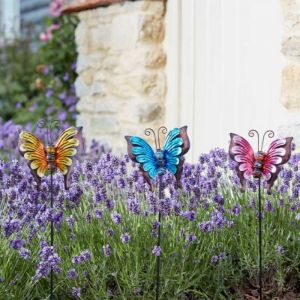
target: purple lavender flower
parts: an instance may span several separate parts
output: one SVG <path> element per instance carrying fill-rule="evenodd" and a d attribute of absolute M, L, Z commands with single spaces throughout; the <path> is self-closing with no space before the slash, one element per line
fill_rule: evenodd
<path fill-rule="evenodd" d="M 157 230 L 159 228 L 160 224 L 160 222 L 156 220 L 156 222 L 155 220 L 152 224 L 152 228 L 153 230 Z"/>
<path fill-rule="evenodd" d="M 68 272 L 68 278 L 71 279 L 75 279 L 79 276 L 78 275 L 77 271 L 73 268 L 74 269 L 70 269 Z"/>
<path fill-rule="evenodd" d="M 97 209 L 95 209 L 94 213 L 96 218 L 101 219 L 103 218 L 103 212 L 101 210 Z"/>
<path fill-rule="evenodd" d="M 72 287 L 72 295 L 73 297 L 80 298 L 81 296 L 81 288 L 79 287 Z"/>
<path fill-rule="evenodd" d="M 203 222 L 198 225 L 198 226 L 203 233 L 205 233 L 213 231 L 213 225 L 211 221 L 205 221 L 207 222 Z"/>
<path fill-rule="evenodd" d="M 132 199 L 130 198 L 127 200 L 128 210 L 131 212 L 135 214 L 139 214 L 140 212 L 140 206 L 137 200 L 136 199 Z"/>
<path fill-rule="evenodd" d="M 212 264 L 216 264 L 218 262 L 219 258 L 217 255 L 213 255 L 211 258 L 211 262 Z"/>
<path fill-rule="evenodd" d="M 112 228 L 108 228 L 107 231 L 107 235 L 111 237 L 112 235 L 113 237 L 115 233 L 113 229 Z"/>
<path fill-rule="evenodd" d="M 219 255 L 219 260 L 225 260 L 226 259 L 226 255 L 225 252 L 221 252 Z"/>
<path fill-rule="evenodd" d="M 264 209 L 266 212 L 270 212 L 273 211 L 273 206 L 271 201 L 270 200 L 266 200 L 264 204 Z"/>
<path fill-rule="evenodd" d="M 196 240 L 198 238 L 193 234 L 188 234 L 186 237 L 186 241 L 190 243 Z"/>
<path fill-rule="evenodd" d="M 155 245 L 152 250 L 152 254 L 154 254 L 156 256 L 160 256 L 162 251 L 160 246 Z"/>
<path fill-rule="evenodd" d="M 239 215 L 241 210 L 241 206 L 237 204 L 236 204 L 232 207 L 231 212 L 232 214 L 238 216 Z"/>
<path fill-rule="evenodd" d="M 49 88 L 49 90 L 48 88 L 45 94 L 46 97 L 49 98 L 53 96 L 53 90 Z"/>
<path fill-rule="evenodd" d="M 224 205 L 224 199 L 222 195 L 218 194 L 216 196 L 215 194 L 214 201 L 214 202 L 220 205 Z"/>
<path fill-rule="evenodd" d="M 280 254 L 283 254 L 285 251 L 284 247 L 282 245 L 278 245 L 277 247 L 276 245 L 276 252 Z"/>
<path fill-rule="evenodd" d="M 61 271 L 59 264 L 61 262 L 61 258 L 58 255 L 58 254 L 54 252 L 54 248 L 50 246 L 45 242 L 41 242 L 40 245 L 41 248 L 39 252 L 40 260 L 40 261 L 37 267 L 35 275 L 33 278 L 34 282 L 35 281 L 43 277 L 47 277 L 52 269 L 55 273 L 60 273 Z"/>
<path fill-rule="evenodd" d="M 31 255 L 31 251 L 29 249 L 25 248 L 22 247 L 19 251 L 18 251 L 20 255 L 24 260 L 28 260 L 29 259 Z"/>
<path fill-rule="evenodd" d="M 189 220 L 190 221 L 194 221 L 196 218 L 196 214 L 198 214 L 194 211 L 184 211 L 183 213 L 182 211 L 180 215 L 185 218 Z"/>
<path fill-rule="evenodd" d="M 63 77 L 63 80 L 66 81 L 68 81 L 70 78 L 70 74 L 67 72 L 66 71 Z"/>
<path fill-rule="evenodd" d="M 122 221 L 122 216 L 118 213 L 113 213 L 111 216 L 112 219 L 115 224 L 120 224 Z"/>
<path fill-rule="evenodd" d="M 127 233 L 123 233 L 125 234 L 122 234 L 120 238 L 121 238 L 122 243 L 125 244 L 129 242 L 131 238 L 131 236 Z"/>
<path fill-rule="evenodd" d="M 22 248 L 25 243 L 25 241 L 21 239 L 16 239 L 11 241 L 10 242 L 10 247 L 14 249 L 19 250 Z"/>
<path fill-rule="evenodd" d="M 107 244 L 103 246 L 103 251 L 105 256 L 108 257 L 111 255 L 111 249 L 109 244 Z"/>
<path fill-rule="evenodd" d="M 86 262 L 91 260 L 92 258 L 91 253 L 87 250 L 82 251 L 78 256 L 76 256 L 72 257 L 72 260 L 71 260 L 73 264 L 77 264 L 78 265 Z"/>
<path fill-rule="evenodd" d="M 66 221 L 70 229 L 72 229 L 73 228 L 75 224 L 75 220 L 73 216 L 71 214 L 71 216 L 66 218 Z"/>
<path fill-rule="evenodd" d="M 86 223 L 90 224 L 91 223 L 91 219 L 92 217 L 90 212 L 88 212 L 85 217 Z"/>

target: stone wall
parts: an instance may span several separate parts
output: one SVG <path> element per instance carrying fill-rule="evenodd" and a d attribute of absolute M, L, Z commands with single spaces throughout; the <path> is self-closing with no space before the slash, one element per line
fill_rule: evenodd
<path fill-rule="evenodd" d="M 123 136 L 127 134 L 132 135 L 137 134 L 142 136 L 144 128 L 151 127 L 157 128 L 164 123 L 164 102 L 166 91 L 166 81 L 164 69 L 166 62 L 166 57 L 162 45 L 165 33 L 164 15 L 165 11 L 165 1 L 156 1 L 144 0 L 140 1 L 119 3 L 104 7 L 83 11 L 78 14 L 80 22 L 76 31 L 76 41 L 78 49 L 76 92 L 80 99 L 77 106 L 79 112 L 78 125 L 84 126 L 84 134 L 88 143 L 95 137 L 108 143 L 117 151 L 124 151 L 126 144 Z"/>
<path fill-rule="evenodd" d="M 290 117 L 288 123 L 280 128 L 281 135 L 288 136 L 286 135 L 294 136 L 298 150 L 300 150 L 300 0 L 281 0 L 282 6 L 284 35 L 282 42 L 282 52 L 286 58 L 287 63 L 282 72 L 281 104 L 290 112 Z"/>

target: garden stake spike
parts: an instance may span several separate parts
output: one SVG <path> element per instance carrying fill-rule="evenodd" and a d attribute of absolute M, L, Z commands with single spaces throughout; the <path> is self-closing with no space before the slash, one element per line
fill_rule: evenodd
<path fill-rule="evenodd" d="M 262 210 L 261 187 L 261 178 L 264 177 L 267 182 L 267 188 L 268 194 L 271 194 L 271 189 L 281 169 L 281 165 L 285 164 L 289 159 L 291 155 L 292 145 L 292 137 L 274 140 L 270 145 L 266 153 L 263 149 L 264 140 L 266 135 L 270 138 L 274 138 L 274 133 L 272 130 L 268 130 L 263 134 L 262 143 L 260 146 L 260 136 L 257 130 L 252 129 L 247 133 L 251 137 L 257 136 L 258 143 L 257 152 L 255 153 L 248 141 L 236 134 L 232 133 L 230 134 L 231 140 L 229 148 L 229 156 L 237 163 L 236 167 L 236 171 L 241 183 L 241 191 L 244 193 L 246 185 L 246 179 L 250 179 L 252 177 L 258 180 L 258 218 L 259 222 L 258 227 L 258 246 L 259 282 L 259 291 L 260 299 L 263 300 L 262 273 Z"/>
<path fill-rule="evenodd" d="M 51 239 L 50 244 L 53 250 L 54 240 L 54 232 L 53 215 L 53 172 L 51 168 L 50 173 L 50 198 L 51 216 L 51 233 L 50 231 Z M 53 277 L 53 269 L 51 265 L 50 283 L 50 300 L 54 300 L 53 290 L 54 286 Z"/>
<path fill-rule="evenodd" d="M 257 155 L 255 158 L 256 160 L 254 164 L 254 170 L 253 177 L 258 179 L 258 226 L 258 260 L 259 270 L 258 275 L 259 289 L 259 295 L 261 300 L 263 299 L 262 288 L 262 215 L 261 194 L 261 178 L 262 174 L 261 171 L 262 167 L 261 162 L 263 159 L 262 155 L 264 155 L 262 151 L 263 151 L 263 145 L 265 136 L 268 132 L 270 137 L 274 137 L 274 132 L 270 130 L 269 130 L 264 133 L 261 145 L 260 146 L 259 140 L 260 142 L 260 136 L 258 132 L 258 131 L 251 129 L 248 134 L 251 137 L 255 136 L 251 133 L 256 132 L 258 141 Z"/>
<path fill-rule="evenodd" d="M 82 140 L 81 133 L 82 128 L 71 127 L 65 130 L 60 136 L 54 145 L 52 133 L 55 129 L 59 130 L 60 121 L 56 120 L 47 120 L 43 119 L 38 122 L 37 127 L 46 129 L 46 146 L 32 133 L 25 131 L 20 131 L 19 136 L 19 150 L 21 155 L 28 161 L 28 165 L 36 181 L 38 191 L 41 183 L 41 179 L 48 171 L 50 174 L 50 206 L 51 210 L 50 233 L 50 245 L 53 252 L 54 250 L 54 234 L 53 211 L 54 206 L 53 203 L 53 174 L 58 168 L 64 176 L 65 186 L 66 190 L 68 187 L 68 177 L 69 179 L 72 163 L 72 158 L 77 152 L 77 148 L 81 143 Z M 53 295 L 54 287 L 53 269 L 51 265 L 50 276 L 50 300 L 54 300 L 54 293 Z"/>
<path fill-rule="evenodd" d="M 174 128 L 167 134 L 167 127 L 161 126 L 158 130 L 156 135 L 154 130 L 150 128 L 145 129 L 145 135 L 150 136 L 151 132 L 154 136 L 155 146 L 155 153 L 149 144 L 142 138 L 135 136 L 124 136 L 127 142 L 129 159 L 139 164 L 139 168 L 145 181 L 148 183 L 151 191 L 153 191 L 151 180 L 158 176 L 159 182 L 159 201 L 163 199 L 163 189 L 162 176 L 168 171 L 175 175 L 177 187 L 181 187 L 181 177 L 183 170 L 184 156 L 188 151 L 190 147 L 189 139 L 187 133 L 187 125 L 180 128 Z M 159 300 L 160 284 L 160 252 L 157 256 L 156 281 L 156 300 Z M 158 236 L 157 243 L 158 251 L 160 251 L 161 235 L 161 213 L 159 207 L 158 218 L 159 225 L 158 228 Z M 160 138 L 160 133 L 167 135 L 163 147 L 161 149 Z"/>
<path fill-rule="evenodd" d="M 261 300 L 263 299 L 262 290 L 262 214 L 261 195 L 261 177 L 259 177 L 258 182 L 258 196 L 259 212 L 258 216 L 259 222 L 259 292 L 260 298 Z"/>
<path fill-rule="evenodd" d="M 160 282 L 160 255 L 157 256 L 157 257 L 156 284 L 156 300 L 159 300 Z M 158 227 L 157 246 L 160 250 L 161 234 L 161 214 L 160 209 L 159 207 L 158 218 L 159 225 Z M 159 180 L 159 201 L 163 199 L 163 187 L 162 178 L 163 174 L 159 174 L 158 176 Z"/>

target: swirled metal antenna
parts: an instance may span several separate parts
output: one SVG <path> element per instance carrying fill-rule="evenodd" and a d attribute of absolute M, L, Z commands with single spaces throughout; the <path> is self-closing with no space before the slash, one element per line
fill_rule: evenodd
<path fill-rule="evenodd" d="M 256 133 L 257 136 L 257 140 L 258 142 L 257 151 L 261 150 L 260 149 L 260 136 L 258 131 L 254 129 L 250 129 L 252 130 L 249 130 L 248 135 L 250 137 L 254 137 Z"/>
<path fill-rule="evenodd" d="M 168 130 L 165 126 L 161 126 L 160 128 L 159 126 L 158 133 L 158 141 L 159 149 L 161 149 L 160 138 L 160 133 L 164 134 L 162 135 L 167 135 L 165 134 L 169 131 Z"/>
<path fill-rule="evenodd" d="M 54 145 L 53 130 L 55 129 L 59 130 L 60 125 L 60 121 L 58 120 L 51 120 L 49 121 L 50 137 L 50 145 Z"/>
<path fill-rule="evenodd" d="M 273 130 L 267 130 L 263 135 L 261 148 L 261 152 L 263 149 L 264 141 L 266 134 L 268 137 L 269 138 L 273 138 L 275 134 Z"/>
<path fill-rule="evenodd" d="M 146 129 L 145 130 L 145 134 L 146 136 L 150 136 L 151 134 L 152 133 L 154 137 L 154 139 L 156 150 L 158 150 L 157 143 L 157 138 L 155 132 L 152 128 L 148 128 Z"/>
<path fill-rule="evenodd" d="M 44 128 L 46 124 L 46 123 L 45 119 L 40 119 L 33 128 L 32 131 L 35 132 L 37 128 Z"/>

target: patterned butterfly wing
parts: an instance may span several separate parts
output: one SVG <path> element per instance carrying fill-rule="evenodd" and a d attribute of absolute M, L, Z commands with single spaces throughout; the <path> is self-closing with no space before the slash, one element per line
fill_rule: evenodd
<path fill-rule="evenodd" d="M 55 145 L 55 164 L 57 168 L 64 176 L 65 185 L 65 189 L 68 189 L 68 185 L 69 177 L 71 173 L 72 163 L 72 158 L 76 155 L 78 146 L 82 143 L 82 127 L 70 127 L 63 132 L 58 139 Z"/>
<path fill-rule="evenodd" d="M 253 149 L 246 139 L 234 133 L 230 133 L 231 140 L 229 148 L 229 157 L 237 163 L 236 171 L 241 183 L 241 189 L 244 193 L 245 189 L 245 180 L 250 177 L 251 177 L 254 169 L 255 158 Z"/>
<path fill-rule="evenodd" d="M 34 177 L 37 183 L 37 187 L 39 191 L 41 181 L 41 177 L 44 176 L 48 169 L 48 165 L 46 149 L 40 140 L 36 136 L 29 132 L 25 131 L 21 131 L 19 134 L 19 144 L 18 146 L 20 154 L 28 161 L 28 166 L 29 166 Z"/>
<path fill-rule="evenodd" d="M 292 143 L 293 137 L 287 137 L 289 138 L 278 139 L 273 141 L 270 145 L 267 153 L 264 158 L 263 171 L 262 171 L 264 176 L 267 180 L 267 189 L 269 195 L 271 191 L 273 185 L 276 180 L 281 169 L 281 165 L 285 164 L 290 159 L 292 148 Z"/>
<path fill-rule="evenodd" d="M 184 159 L 183 155 L 187 153 L 190 147 L 189 139 L 187 133 L 187 126 L 184 126 L 180 128 L 175 128 L 170 131 L 167 136 L 163 147 L 165 166 L 171 173 L 175 175 L 177 186 L 181 188 L 182 186 L 180 181 L 183 170 L 183 164 L 185 159 Z"/>
<path fill-rule="evenodd" d="M 124 136 L 127 142 L 128 150 L 128 154 L 131 160 L 139 164 L 140 164 L 140 170 L 144 178 L 149 185 L 152 191 L 151 179 L 153 179 L 157 176 L 159 168 L 158 162 L 154 152 L 150 145 L 146 141 L 139 137 L 135 136 Z"/>

